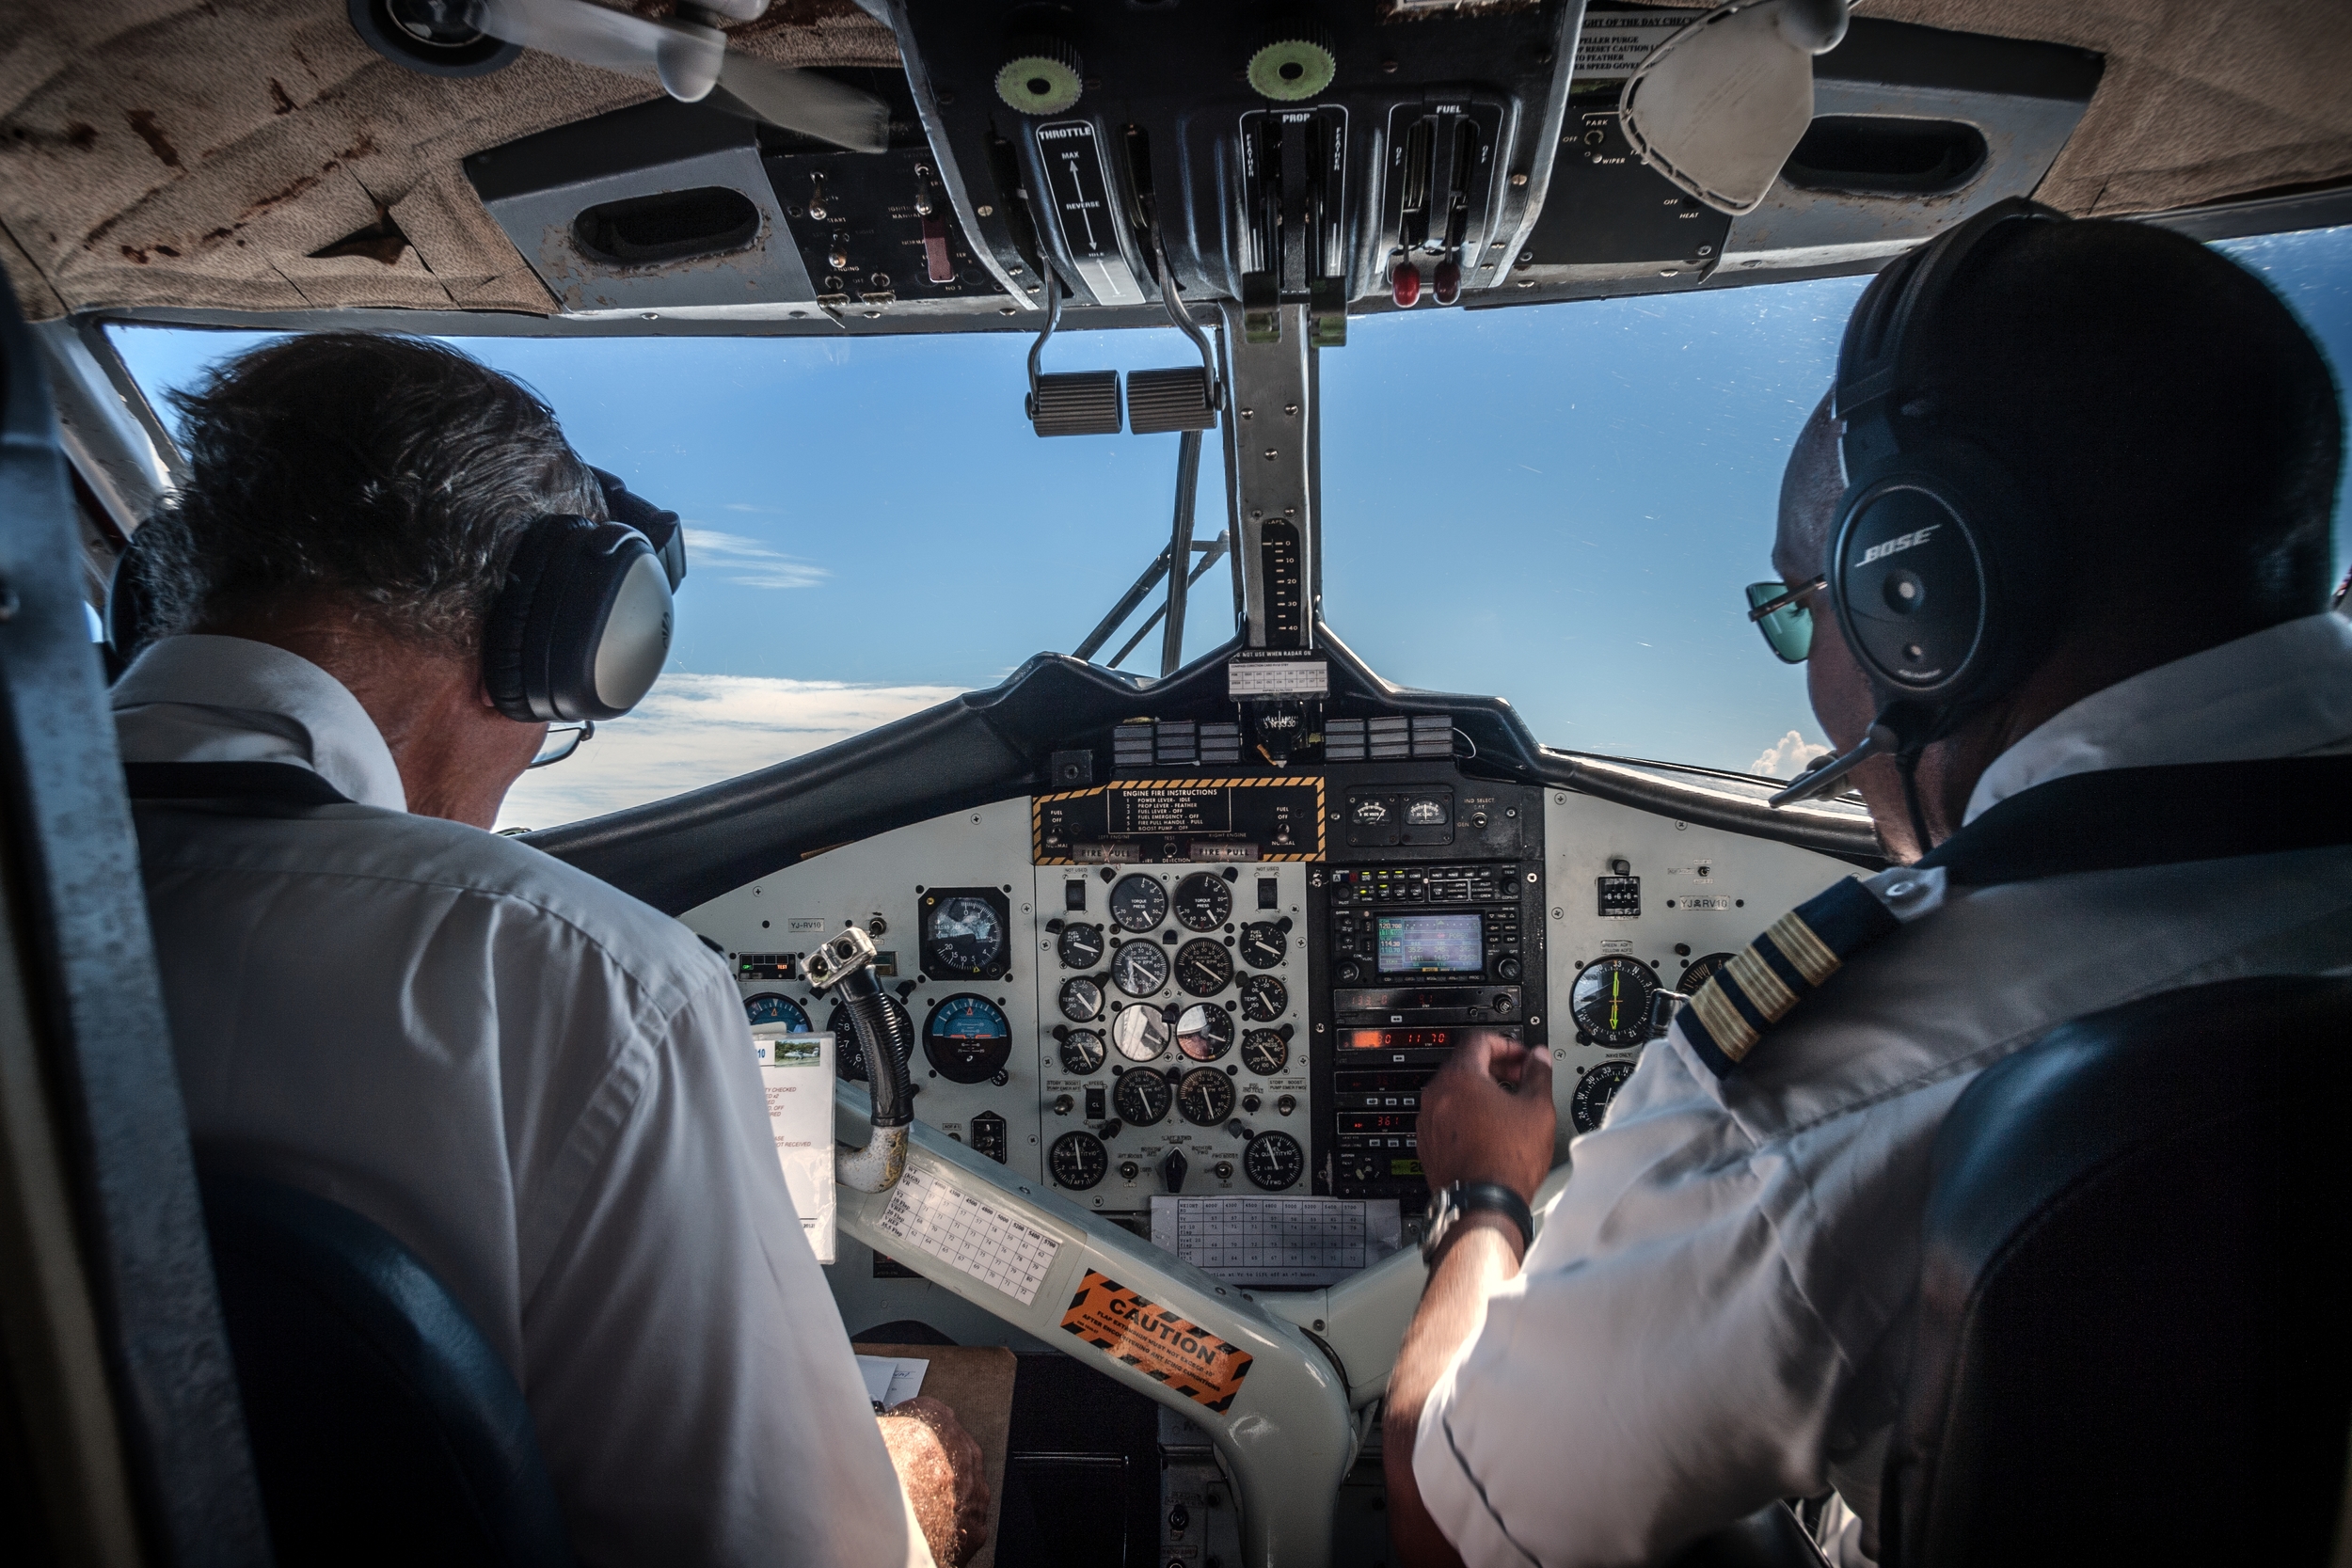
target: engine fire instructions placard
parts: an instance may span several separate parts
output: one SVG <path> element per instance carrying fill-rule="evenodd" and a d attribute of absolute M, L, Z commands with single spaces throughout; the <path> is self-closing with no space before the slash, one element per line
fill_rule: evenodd
<path fill-rule="evenodd" d="M 1229 1408 L 1254 1359 L 1249 1354 L 1089 1268 L 1063 1315 L 1061 1328 L 1124 1364 L 1134 1366 L 1207 1408 L 1221 1413 Z"/>
<path fill-rule="evenodd" d="M 949 1174 L 920 1160 L 911 1159 L 877 1227 L 908 1249 L 937 1259 L 1024 1304 L 1032 1305 L 1060 1243 L 1057 1237 L 1039 1229 L 972 1193 L 958 1189 Z"/>
<path fill-rule="evenodd" d="M 1279 778 L 1212 777 L 1129 780 L 1087 789 L 1034 797 L 1032 804 L 1033 860 L 1039 864 L 1141 863 L 1179 860 L 1312 861 L 1324 855 L 1324 780 L 1315 774 Z"/>

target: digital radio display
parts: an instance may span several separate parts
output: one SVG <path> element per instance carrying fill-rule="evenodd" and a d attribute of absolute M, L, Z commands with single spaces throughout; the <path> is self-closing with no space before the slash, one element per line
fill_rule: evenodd
<path fill-rule="evenodd" d="M 1376 919 L 1376 960 L 1379 973 L 1385 976 L 1443 977 L 1483 975 L 1485 968 L 1484 916 L 1478 912 L 1393 913 L 1382 911 Z"/>
<path fill-rule="evenodd" d="M 1518 1031 L 1500 1029 L 1489 1026 L 1460 1027 L 1400 1027 L 1343 1029 L 1338 1036 L 1343 1050 L 1451 1050 L 1480 1037 L 1492 1036 L 1507 1043 L 1518 1043 Z"/>

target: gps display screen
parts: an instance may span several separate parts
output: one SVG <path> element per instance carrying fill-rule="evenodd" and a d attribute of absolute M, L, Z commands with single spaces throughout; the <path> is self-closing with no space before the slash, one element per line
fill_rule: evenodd
<path fill-rule="evenodd" d="M 1483 915 L 1476 913 L 1383 913 L 1376 920 L 1377 965 L 1382 977 L 1475 977 L 1484 974 Z"/>

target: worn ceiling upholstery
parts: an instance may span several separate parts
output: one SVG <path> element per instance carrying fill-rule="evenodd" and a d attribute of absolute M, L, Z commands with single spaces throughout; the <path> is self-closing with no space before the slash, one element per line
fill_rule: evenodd
<path fill-rule="evenodd" d="M 531 52 L 494 76 L 454 80 L 418 75 L 373 54 L 349 27 L 342 0 L 7 0 L 0 8 L 0 261 L 34 318 L 110 307 L 175 306 L 265 311 L 367 306 L 551 312 L 554 303 L 476 199 L 458 164 L 473 151 L 652 97 L 652 86 Z M 2157 211 L 2279 189 L 2352 182 L 2352 0 L 1864 0 L 1865 14 L 1953 29 L 2060 42 L 2101 52 L 2108 65 L 2093 103 L 2039 194 L 2076 214 Z M 849 0 L 779 0 L 769 15 L 734 34 L 739 46 L 781 63 L 846 67 L 896 64 L 891 36 Z M 389 219 L 398 238 L 330 258 L 312 254 Z"/>

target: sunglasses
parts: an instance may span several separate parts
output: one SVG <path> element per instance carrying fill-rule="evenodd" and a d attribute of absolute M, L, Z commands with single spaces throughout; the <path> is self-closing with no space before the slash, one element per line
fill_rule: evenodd
<path fill-rule="evenodd" d="M 586 740 L 593 738 L 596 729 L 593 721 L 584 721 L 579 725 L 555 727 L 549 730 L 539 755 L 528 765 L 529 768 L 539 768 L 562 762 L 574 754 Z"/>
<path fill-rule="evenodd" d="M 1826 577 L 1819 577 L 1795 587 L 1780 581 L 1755 582 L 1745 588 L 1749 622 L 1757 625 L 1772 653 L 1785 663 L 1804 663 L 1809 656 L 1814 627 L 1812 612 L 1802 602 L 1806 594 L 1826 588 Z"/>

